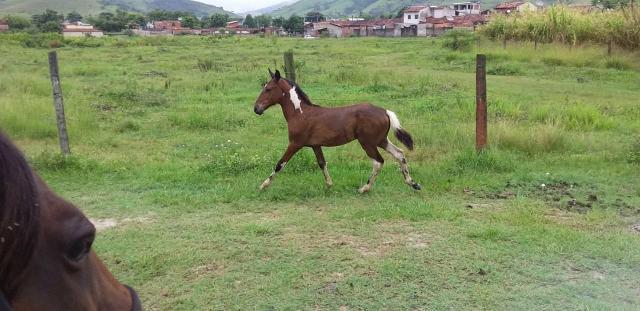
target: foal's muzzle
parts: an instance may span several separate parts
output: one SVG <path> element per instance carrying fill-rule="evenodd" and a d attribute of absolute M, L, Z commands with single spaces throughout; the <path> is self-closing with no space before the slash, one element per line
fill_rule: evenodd
<path fill-rule="evenodd" d="M 124 285 L 130 293 L 132 300 L 132 304 L 131 311 L 142 311 L 142 305 L 140 300 L 135 290 L 132 288 L 126 285 Z"/>
<path fill-rule="evenodd" d="M 254 107 L 254 112 L 258 115 L 262 115 L 264 112 L 265 111 L 257 106 Z"/>

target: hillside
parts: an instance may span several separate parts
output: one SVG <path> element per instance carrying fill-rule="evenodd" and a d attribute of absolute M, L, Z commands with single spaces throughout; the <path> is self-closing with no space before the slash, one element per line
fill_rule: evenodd
<path fill-rule="evenodd" d="M 402 7 L 417 3 L 415 0 L 302 0 L 269 13 L 273 15 L 281 15 L 286 16 L 295 14 L 298 15 L 303 15 L 308 12 L 313 11 L 318 11 L 331 18 L 358 15 L 362 12 L 374 15 L 386 14 L 391 13 L 397 13 Z"/>
<path fill-rule="evenodd" d="M 376 16 L 383 14 L 396 13 L 402 8 L 410 5 L 427 3 L 427 1 L 414 0 L 301 0 L 292 4 L 266 13 L 277 16 L 303 15 L 308 12 L 313 11 L 318 11 L 330 18 L 361 15 L 359 13 L 367 13 Z M 498 3 L 503 2 L 502 0 L 489 0 L 481 2 L 483 8 L 492 8 Z M 428 1 L 428 4 L 442 4 L 447 3 L 460 2 L 460 0 L 451 0 L 443 1 Z M 545 2 L 550 3 L 550 1 Z"/>
<path fill-rule="evenodd" d="M 287 0 L 282 2 L 269 6 L 255 10 L 244 12 L 241 15 L 251 14 L 255 15 L 268 14 L 286 6 L 291 5 L 299 1 L 297 0 Z"/>
<path fill-rule="evenodd" d="M 0 15 L 9 14 L 21 14 L 28 15 L 40 13 L 47 9 L 52 9 L 60 12 L 67 13 L 75 10 L 84 15 L 97 14 L 103 11 L 112 11 L 119 9 L 135 12 L 148 12 L 156 9 L 174 11 L 187 11 L 192 12 L 199 16 L 208 15 L 215 13 L 225 13 L 235 17 L 234 13 L 228 12 L 219 7 L 214 6 L 190 0 L 0 0 Z"/>

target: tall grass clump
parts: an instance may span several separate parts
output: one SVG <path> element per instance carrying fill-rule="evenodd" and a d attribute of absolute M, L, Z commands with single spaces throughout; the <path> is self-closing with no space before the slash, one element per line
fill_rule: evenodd
<path fill-rule="evenodd" d="M 533 155 L 554 152 L 559 152 L 573 149 L 573 145 L 566 132 L 560 126 L 553 124 L 543 124 L 525 128 L 517 127 L 510 123 L 500 123 L 493 129 L 491 140 L 499 149 L 503 149 L 512 150 L 525 153 L 529 155 Z"/>
<path fill-rule="evenodd" d="M 447 48 L 454 51 L 468 51 L 471 47 L 475 41 L 475 37 L 474 34 L 468 31 L 463 31 L 455 30 L 448 32 L 442 36 L 443 43 L 443 47 Z"/>
<path fill-rule="evenodd" d="M 474 172 L 512 172 L 515 166 L 512 158 L 507 156 L 504 152 L 489 149 L 482 152 L 477 152 L 472 149 L 465 149 L 456 155 L 448 171 L 453 174 L 460 174 Z"/>
<path fill-rule="evenodd" d="M 568 130 L 578 130 L 582 131 L 599 130 L 605 130 L 614 128 L 615 124 L 612 120 L 601 112 L 595 107 L 580 103 L 575 103 L 567 106 L 538 105 L 531 108 L 528 113 L 529 120 L 537 123 L 555 125 L 561 126 Z"/>
<path fill-rule="evenodd" d="M 640 9 L 636 7 L 629 7 L 610 11 L 587 13 L 574 11 L 563 5 L 555 5 L 542 12 L 532 12 L 510 15 L 498 15 L 492 18 L 491 22 L 481 28 L 481 33 L 492 39 L 526 41 L 538 43 L 546 43 L 557 42 L 572 45 L 587 43 L 612 43 L 629 50 L 640 48 Z"/>
<path fill-rule="evenodd" d="M 633 143 L 628 153 L 627 159 L 629 163 L 640 164 L 640 137 L 638 137 Z"/>

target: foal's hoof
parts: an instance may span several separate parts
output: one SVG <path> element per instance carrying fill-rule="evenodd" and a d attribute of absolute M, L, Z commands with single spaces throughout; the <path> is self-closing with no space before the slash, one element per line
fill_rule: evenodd
<path fill-rule="evenodd" d="M 271 183 L 267 181 L 264 182 L 260 185 L 259 190 L 261 191 L 269 187 Z"/>
<path fill-rule="evenodd" d="M 422 186 L 420 184 L 416 183 L 415 182 L 412 186 L 412 187 L 414 190 L 418 190 L 418 191 L 422 189 Z"/>
<path fill-rule="evenodd" d="M 361 194 L 368 193 L 370 191 L 371 187 L 368 185 L 366 185 L 364 186 L 357 191 Z"/>

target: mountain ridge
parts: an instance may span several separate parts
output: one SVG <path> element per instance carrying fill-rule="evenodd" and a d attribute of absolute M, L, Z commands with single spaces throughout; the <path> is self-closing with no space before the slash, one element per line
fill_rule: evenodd
<path fill-rule="evenodd" d="M 392 14 L 394 16 L 403 8 L 407 6 L 414 5 L 434 5 L 451 4 L 455 2 L 464 2 L 464 0 L 439 0 L 435 1 L 407 0 L 300 0 L 289 5 L 264 13 L 275 16 L 283 16 L 287 17 L 295 14 L 302 16 L 311 11 L 317 11 L 329 18 L 339 18 L 353 16 L 361 16 L 363 13 L 375 16 L 386 15 Z M 488 0 L 480 2 L 482 10 L 494 8 L 497 4 L 508 0 Z M 555 3 L 555 0 L 546 0 L 545 3 L 550 4 Z M 583 2 L 587 0 L 578 0 L 578 2 Z"/>
<path fill-rule="evenodd" d="M 234 13 L 223 9 L 224 8 L 191 0 L 0 0 L 0 16 L 8 14 L 29 15 L 41 13 L 47 9 L 54 10 L 65 14 L 74 11 L 76 11 L 84 15 L 95 15 L 105 11 L 114 11 L 118 9 L 132 12 L 147 13 L 154 10 L 181 11 L 191 12 L 198 16 L 210 15 L 216 13 L 223 13 L 233 17 L 238 16 Z"/>

